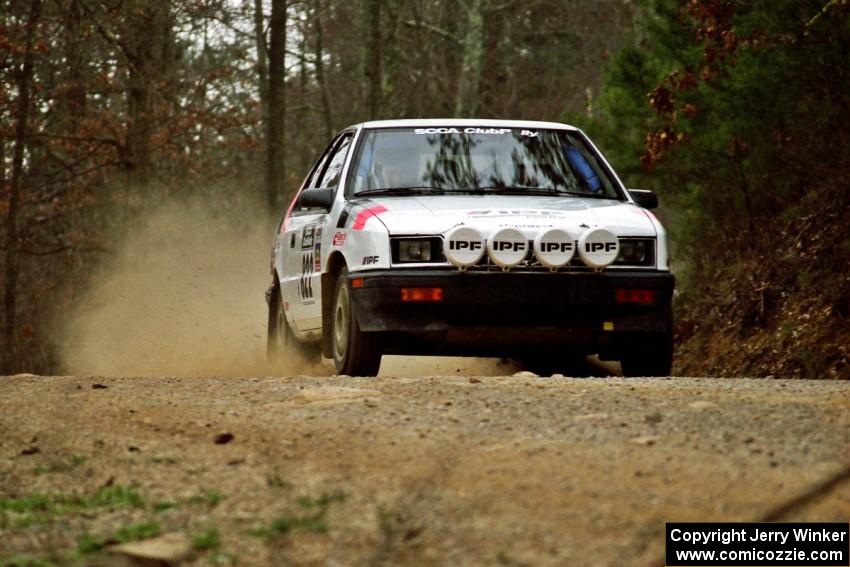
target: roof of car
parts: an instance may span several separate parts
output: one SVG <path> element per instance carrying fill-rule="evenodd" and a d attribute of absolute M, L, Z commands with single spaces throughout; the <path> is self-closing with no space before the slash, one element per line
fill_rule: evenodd
<path fill-rule="evenodd" d="M 577 128 L 566 124 L 551 122 L 516 120 L 470 119 L 435 119 L 411 119 L 368 121 L 351 127 L 375 128 L 410 127 L 483 127 L 516 128 L 555 129 L 577 130 Z"/>

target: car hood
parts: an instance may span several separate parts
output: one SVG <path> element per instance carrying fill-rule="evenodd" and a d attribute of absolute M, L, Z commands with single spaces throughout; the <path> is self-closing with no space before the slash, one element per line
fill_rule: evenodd
<path fill-rule="evenodd" d="M 600 226 L 607 228 L 619 236 L 637 236 L 656 237 L 656 230 L 647 212 L 634 204 L 606 199 L 571 197 L 548 197 L 473 195 L 457 196 L 428 196 L 373 198 L 362 204 L 369 207 L 380 206 L 385 210 L 377 217 L 392 235 L 426 235 L 441 234 L 458 225 L 465 224 L 479 229 L 486 236 L 499 228 L 508 226 L 517 228 L 532 238 L 542 229 L 556 226 L 578 234 L 589 228 Z"/>

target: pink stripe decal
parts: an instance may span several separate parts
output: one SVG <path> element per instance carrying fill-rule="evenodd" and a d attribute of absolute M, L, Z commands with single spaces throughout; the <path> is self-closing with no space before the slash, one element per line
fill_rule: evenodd
<path fill-rule="evenodd" d="M 368 219 L 375 217 L 382 213 L 387 211 L 388 209 L 381 205 L 377 205 L 366 209 L 360 212 L 355 219 L 351 229 L 356 230 L 363 230 Z"/>

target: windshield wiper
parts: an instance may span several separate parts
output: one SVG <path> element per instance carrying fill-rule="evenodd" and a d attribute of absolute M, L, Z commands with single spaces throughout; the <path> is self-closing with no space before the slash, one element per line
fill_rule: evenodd
<path fill-rule="evenodd" d="M 596 194 L 577 191 L 569 191 L 528 186 L 487 186 L 476 188 L 482 192 L 491 193 L 523 195 L 548 196 L 561 196 L 566 195 L 595 198 L 611 198 L 604 194 Z"/>
<path fill-rule="evenodd" d="M 393 187 L 370 189 L 362 191 L 356 192 L 354 196 L 377 195 L 400 195 L 423 194 L 441 194 L 446 193 L 444 189 L 427 186 L 412 186 L 410 187 Z"/>
<path fill-rule="evenodd" d="M 556 196 L 563 193 L 552 189 L 546 189 L 538 187 L 524 186 L 484 186 L 482 187 L 477 187 L 476 190 L 481 193 L 515 194 L 516 195 L 537 195 Z"/>

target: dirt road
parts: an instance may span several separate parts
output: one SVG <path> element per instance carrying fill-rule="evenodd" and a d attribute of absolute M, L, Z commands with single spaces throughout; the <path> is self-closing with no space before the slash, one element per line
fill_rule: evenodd
<path fill-rule="evenodd" d="M 767 380 L 571 378 L 523 376 L 450 376 L 430 377 L 330 378 L 308 377 L 200 378 L 0 377 L 0 564 L 13 557 L 34 557 L 57 564 L 111 565 L 114 558 L 103 546 L 160 533 L 187 533 L 194 551 L 181 565 L 655 565 L 662 558 L 664 521 L 810 520 L 847 522 L 850 517 L 850 481 L 839 481 L 807 499 L 784 506 L 850 465 L 850 383 Z"/>

